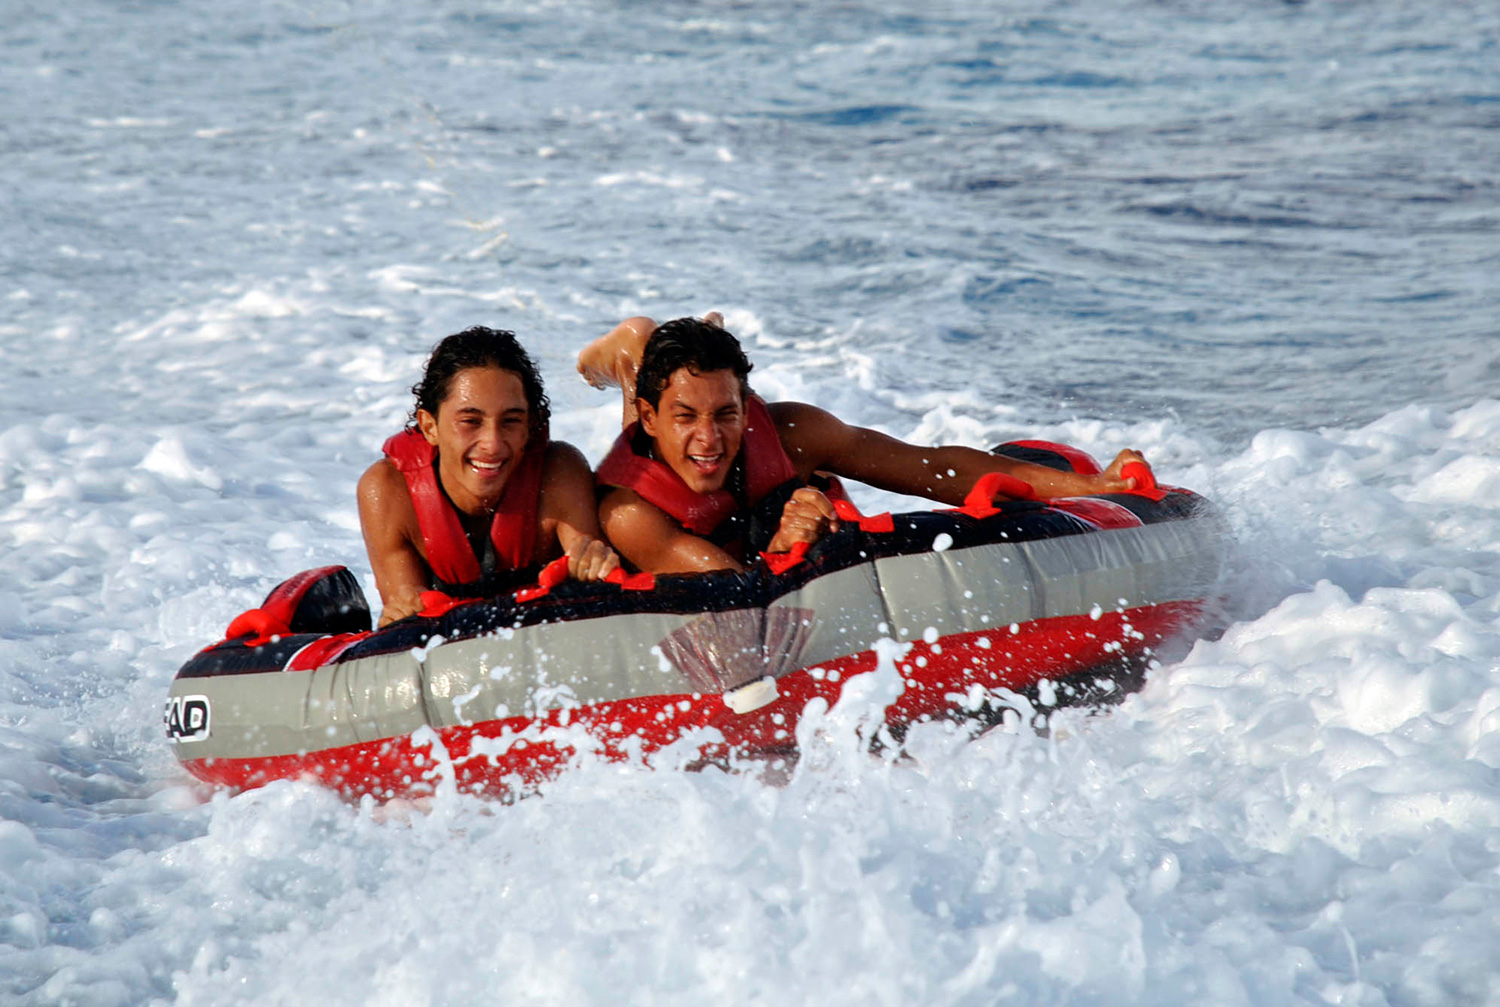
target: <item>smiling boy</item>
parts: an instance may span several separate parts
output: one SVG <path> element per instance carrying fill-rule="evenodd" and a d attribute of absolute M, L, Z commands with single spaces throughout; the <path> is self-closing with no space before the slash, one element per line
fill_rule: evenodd
<path fill-rule="evenodd" d="M 572 446 L 548 437 L 549 404 L 534 364 L 511 332 L 476 326 L 441 340 L 429 359 L 421 381 L 413 388 L 417 403 L 407 428 L 385 442 L 382 458 L 365 471 L 358 484 L 359 517 L 383 609 L 380 626 L 422 611 L 424 591 L 437 590 L 454 597 L 489 597 L 534 578 L 537 567 L 566 554 L 571 578 L 601 580 L 618 566 L 618 558 L 599 535 L 592 476 L 583 456 Z"/>

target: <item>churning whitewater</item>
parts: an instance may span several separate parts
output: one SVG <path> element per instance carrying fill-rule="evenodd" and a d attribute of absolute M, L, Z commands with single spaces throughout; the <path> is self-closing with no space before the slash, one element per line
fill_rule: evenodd
<path fill-rule="evenodd" d="M 0 628 L 0 1001 L 28 1005 L 633 1003 L 1442 1005 L 1500 1003 L 1500 417 L 1500 16 L 1481 2 L 1108 3 L 615 4 L 591 1 L 310 3 L 32 7 L 8 22 L 0 71 Z M 873 753 L 868 740 L 903 687 L 898 642 L 870 633 L 879 668 L 803 714 L 789 771 L 690 771 L 691 744 L 623 765 L 587 758 L 534 796 L 503 803 L 458 793 L 433 747 L 438 792 L 425 812 L 288 781 L 232 795 L 186 777 L 165 740 L 161 713 L 175 670 L 297 569 L 344 563 L 375 596 L 355 511 L 354 482 L 405 418 L 423 359 L 439 337 L 476 323 L 514 329 L 538 360 L 553 403 L 553 432 L 599 462 L 618 430 L 619 404 L 572 373 L 577 349 L 632 313 L 664 318 L 713 309 L 746 344 L 762 396 L 815 402 L 851 421 L 929 445 L 1049 438 L 1108 458 L 1127 446 L 1218 505 L 1231 529 L 1221 633 L 1160 651 L 1140 691 L 1107 711 L 1061 710 L 1043 734 L 1014 719 L 979 736 L 934 722 Z M 919 505 L 865 489 L 854 496 L 866 513 Z"/>

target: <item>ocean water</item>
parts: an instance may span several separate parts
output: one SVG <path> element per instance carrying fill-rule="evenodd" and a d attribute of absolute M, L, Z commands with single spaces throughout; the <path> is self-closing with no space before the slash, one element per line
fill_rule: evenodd
<path fill-rule="evenodd" d="M 1500 330 L 1500 8 L 1486 3 L 1058 0 L 1032 3 L 302 2 L 12 4 L 0 35 L 0 866 L 0 1002 L 22 1004 L 1310 1004 L 1500 1004 Z M 343 561 L 371 588 L 352 486 L 404 416 L 424 354 L 441 335 L 478 323 L 514 328 L 539 359 L 555 406 L 554 432 L 598 461 L 617 429 L 618 403 L 573 377 L 576 348 L 630 313 L 669 317 L 714 308 L 747 343 L 763 395 L 807 400 L 922 444 L 1052 436 L 1108 457 L 1125 445 L 1146 451 L 1161 477 L 1219 501 L 1237 536 L 1224 633 L 1164 655 L 1142 691 L 1106 715 L 1062 714 L 1051 737 L 1000 729 L 969 743 L 936 727 L 914 733 L 905 761 L 870 758 L 855 736 L 892 687 L 885 675 L 803 728 L 804 759 L 788 780 L 589 764 L 512 806 L 441 794 L 429 813 L 397 813 L 290 782 L 235 796 L 205 792 L 181 773 L 161 734 L 160 707 L 176 667 L 290 572 Z"/>

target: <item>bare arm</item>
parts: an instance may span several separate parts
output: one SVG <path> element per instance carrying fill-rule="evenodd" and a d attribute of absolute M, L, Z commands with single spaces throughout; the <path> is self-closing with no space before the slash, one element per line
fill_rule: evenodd
<path fill-rule="evenodd" d="M 619 557 L 602 538 L 595 501 L 595 487 L 593 475 L 581 453 L 570 444 L 554 441 L 549 445 L 543 473 L 539 505 L 539 516 L 547 547 L 555 540 L 569 560 L 569 575 L 575 579 L 588 581 L 602 579 L 619 566 Z"/>
<path fill-rule="evenodd" d="M 361 527 L 383 608 L 379 622 L 381 627 L 422 610 L 420 594 L 428 585 L 427 564 L 414 543 L 415 513 L 405 481 L 393 464 L 383 458 L 370 467 L 358 481 L 357 498 Z"/>
<path fill-rule="evenodd" d="M 1046 498 L 1125 491 L 1135 487 L 1135 480 L 1120 477 L 1121 466 L 1144 459 L 1134 451 L 1121 452 L 1105 473 L 1095 476 L 1064 472 L 962 446 L 919 447 L 878 432 L 845 423 L 824 410 L 801 403 L 783 402 L 768 405 L 785 448 L 802 479 L 819 470 L 854 479 L 888 491 L 923 497 L 958 506 L 980 477 L 990 472 L 1001 472 L 1030 484 L 1039 497 Z"/>
<path fill-rule="evenodd" d="M 622 396 L 622 429 L 637 420 L 635 383 L 646 343 L 657 326 L 653 319 L 645 316 L 634 316 L 624 320 L 607 333 L 591 342 L 578 355 L 577 370 L 594 388 L 620 387 Z M 704 313 L 703 320 L 722 327 L 724 318 L 718 311 Z"/>
<path fill-rule="evenodd" d="M 636 316 L 624 320 L 608 333 L 592 342 L 579 354 L 577 369 L 589 384 L 596 388 L 620 387 L 622 396 L 622 428 L 638 419 L 635 404 L 635 379 L 640 365 L 644 347 L 656 325 L 650 317 Z"/>
<path fill-rule="evenodd" d="M 606 494 L 599 508 L 603 529 L 616 549 L 638 569 L 654 573 L 709 572 L 719 570 L 744 570 L 743 565 L 723 550 L 708 541 L 685 530 L 667 514 L 629 489 L 615 488 Z"/>

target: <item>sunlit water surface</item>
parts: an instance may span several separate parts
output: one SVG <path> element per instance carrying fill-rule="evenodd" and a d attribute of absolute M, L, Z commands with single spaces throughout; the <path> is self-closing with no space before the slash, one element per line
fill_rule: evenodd
<path fill-rule="evenodd" d="M 1500 13 L 1491 3 L 1207 2 L 609 4 L 543 3 L 21 4 L 0 35 L 0 823 L 0 999 L 21 1004 L 1134 1004 L 1480 1004 L 1500 996 L 1500 247 Z M 1141 693 L 1101 718 L 1066 713 L 1051 738 L 1001 729 L 969 743 L 936 726 L 915 733 L 905 761 L 872 760 L 855 737 L 898 681 L 888 673 L 803 729 L 804 759 L 789 780 L 589 765 L 509 807 L 449 796 L 405 822 L 300 784 L 213 798 L 188 785 L 160 734 L 160 705 L 176 667 L 289 572 L 344 561 L 371 587 L 353 504 L 353 483 L 403 417 L 425 351 L 442 335 L 477 322 L 515 328 L 540 359 L 555 406 L 554 432 L 599 459 L 617 429 L 617 405 L 571 376 L 577 346 L 629 313 L 668 317 L 718 307 L 750 348 L 763 395 L 802 398 L 920 443 L 988 443 L 1025 434 L 1069 440 L 1107 458 L 1126 445 L 1147 451 L 1162 476 L 1216 498 L 1237 534 L 1227 631 L 1165 657 Z"/>

